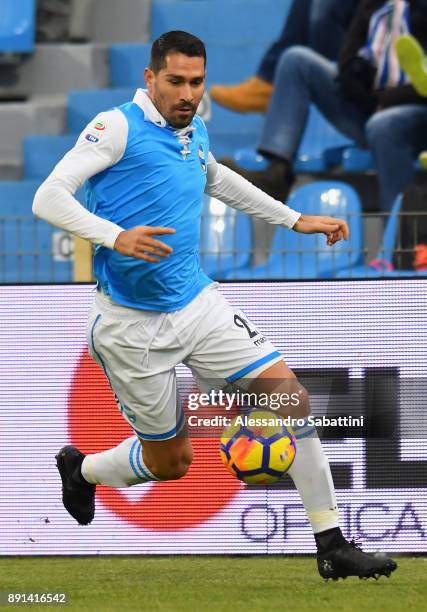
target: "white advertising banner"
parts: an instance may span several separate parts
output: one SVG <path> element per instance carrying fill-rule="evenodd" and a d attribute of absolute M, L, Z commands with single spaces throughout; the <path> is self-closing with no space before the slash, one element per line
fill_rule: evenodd
<path fill-rule="evenodd" d="M 103 373 L 88 355 L 85 331 L 87 313 L 94 297 L 93 285 L 41 285 L 37 286 L 0 286 L 0 555 L 227 553 L 235 554 L 274 553 L 314 553 L 314 541 L 299 498 L 289 478 L 274 487 L 247 487 L 232 477 L 221 464 L 217 438 L 194 437 L 195 460 L 187 476 L 179 481 L 141 485 L 120 491 L 98 486 L 96 516 L 91 526 L 78 526 L 62 507 L 60 479 L 55 466 L 55 453 L 66 443 L 76 444 L 85 454 L 110 448 L 133 433 L 120 414 Z M 263 283 L 233 283 L 221 285 L 221 291 L 261 329 L 300 377 L 315 381 L 318 375 L 328 382 L 326 392 L 313 385 L 312 400 L 314 413 L 347 414 L 364 415 L 367 427 L 363 436 L 344 430 L 323 436 L 335 480 L 344 534 L 362 542 L 367 551 L 427 552 L 427 392 L 427 281 L 419 280 Z M 395 432 L 385 440 L 377 426 L 383 418 L 385 430 Z M 186 378 L 189 372 L 180 366 L 179 374 Z"/>

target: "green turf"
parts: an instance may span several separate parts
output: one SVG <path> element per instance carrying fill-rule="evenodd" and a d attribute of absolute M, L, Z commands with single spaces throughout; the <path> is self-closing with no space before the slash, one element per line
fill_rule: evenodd
<path fill-rule="evenodd" d="M 357 578 L 349 578 L 345 581 L 323 583 L 318 575 L 313 558 L 272 557 L 181 557 L 35 558 L 0 558 L 0 591 L 68 592 L 70 605 L 60 606 L 67 610 L 100 611 L 162 610 L 200 612 L 233 611 L 260 611 L 267 612 L 271 610 L 299 612 L 307 610 L 320 612 L 351 611 L 427 611 L 427 558 L 403 558 L 398 560 L 399 568 L 389 579 L 362 581 Z M 48 605 L 11 606 L 3 609 L 53 609 Z"/>

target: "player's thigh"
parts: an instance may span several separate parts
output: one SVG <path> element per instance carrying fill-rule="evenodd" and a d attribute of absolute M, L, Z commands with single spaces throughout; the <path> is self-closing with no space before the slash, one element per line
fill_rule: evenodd
<path fill-rule="evenodd" d="M 310 415 L 310 406 L 309 397 L 306 389 L 299 381 L 294 373 L 284 361 L 279 361 L 268 367 L 257 375 L 250 383 L 248 389 L 248 393 L 254 393 L 258 396 L 270 396 L 270 405 L 281 414 L 295 418 L 304 417 Z"/>
<path fill-rule="evenodd" d="M 239 379 L 247 378 L 251 380 L 260 372 L 283 358 L 272 344 L 242 310 L 231 305 L 214 287 L 211 291 L 205 293 L 205 300 L 199 304 L 200 311 L 198 328 L 195 330 L 196 338 L 192 352 L 185 362 L 192 370 L 199 383 L 205 380 L 215 386 L 215 381 L 219 384 L 230 383 Z"/>
<path fill-rule="evenodd" d="M 157 346 L 162 339 L 156 341 L 156 350 L 148 350 L 153 343 L 151 339 L 156 322 L 152 317 L 148 317 L 148 323 L 143 317 L 131 318 L 114 318 L 104 311 L 97 312 L 95 307 L 95 312 L 91 313 L 88 325 L 88 337 L 90 353 L 103 369 L 112 388 L 119 411 L 141 440 L 166 440 L 174 437 L 184 425 L 185 419 L 177 398 L 176 376 L 174 367 L 177 357 L 174 351 L 163 350 L 163 343 L 167 347 L 171 341 L 166 335 L 162 344 Z M 123 312 L 119 308 L 118 315 Z"/>
<path fill-rule="evenodd" d="M 191 368 L 201 390 L 205 391 L 211 388 L 219 388 L 230 383 L 254 393 L 269 395 L 273 393 L 280 396 L 282 404 L 279 411 L 285 415 L 297 418 L 308 415 L 310 410 L 307 392 L 284 361 L 282 356 L 251 320 L 239 309 L 232 306 L 218 291 L 214 290 L 207 294 L 204 315 L 199 328 L 200 338 L 186 363 Z"/>
<path fill-rule="evenodd" d="M 187 472 L 191 464 L 193 457 L 193 451 L 190 440 L 185 434 L 181 433 L 171 439 L 160 441 L 153 441 L 141 440 L 144 463 L 159 479 L 164 480 L 178 479 L 184 476 Z"/>

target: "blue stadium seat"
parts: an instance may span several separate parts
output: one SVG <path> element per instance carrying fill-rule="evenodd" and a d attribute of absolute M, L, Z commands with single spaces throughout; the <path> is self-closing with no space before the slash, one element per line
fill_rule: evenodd
<path fill-rule="evenodd" d="M 78 136 L 77 134 L 60 136 L 33 136 L 25 138 L 23 142 L 24 175 L 26 179 L 37 180 L 44 180 L 50 173 L 58 162 L 74 145 Z"/>
<path fill-rule="evenodd" d="M 267 168 L 271 163 L 261 154 L 252 148 L 242 148 L 235 151 L 233 156 L 234 160 L 242 167 L 247 170 L 261 171 Z"/>
<path fill-rule="evenodd" d="M 355 146 L 344 149 L 342 156 L 342 169 L 347 172 L 354 172 L 361 173 L 371 171 L 377 169 L 373 155 L 369 149 L 361 149 Z M 418 171 L 423 170 L 418 160 L 414 160 L 414 168 Z"/>
<path fill-rule="evenodd" d="M 59 230 L 34 217 L 0 216 L 0 233 L 2 237 L 0 249 L 0 282 L 16 283 L 25 282 L 68 282 L 72 280 L 72 261 L 56 261 L 52 255 L 53 239 L 55 233 L 61 233 Z"/>
<path fill-rule="evenodd" d="M 345 149 L 342 156 L 342 167 L 345 172 L 366 172 L 375 168 L 375 163 L 371 151 L 367 149 L 361 149 L 357 147 L 350 147 Z"/>
<path fill-rule="evenodd" d="M 188 31 L 202 38 L 206 44 L 221 42 L 228 45 L 253 44 L 255 39 L 258 44 L 270 44 L 278 36 L 288 12 L 292 0 L 276 0 L 272 3 L 261 0 L 219 0 L 212 1 L 208 0 L 156 0 L 152 7 L 151 34 L 153 40 L 165 31 L 172 30 L 183 30 Z"/>
<path fill-rule="evenodd" d="M 100 112 L 109 110 L 115 107 L 132 100 L 135 93 L 135 88 L 130 89 L 106 89 L 82 91 L 71 91 L 68 97 L 67 110 L 67 122 L 68 128 L 71 133 L 80 133 L 87 124 L 90 121 Z"/>
<path fill-rule="evenodd" d="M 235 269 L 245 266 L 249 262 L 252 246 L 251 220 L 249 216 L 227 206 L 214 198 L 205 197 L 201 225 L 200 256 L 202 269 L 213 279 L 222 280 Z"/>
<path fill-rule="evenodd" d="M 217 159 L 227 156 L 228 157 L 233 157 L 236 150 L 241 150 L 238 148 L 244 146 L 246 150 L 253 150 L 249 148 L 254 145 L 253 144 L 255 136 L 252 133 L 240 132 L 219 133 L 211 132 L 208 125 L 209 134 L 210 150 Z"/>
<path fill-rule="evenodd" d="M 115 44 L 110 46 L 109 51 L 110 71 L 112 87 L 121 88 L 142 87 L 144 83 L 144 69 L 149 64 L 151 44 L 131 43 L 125 44 Z"/>
<path fill-rule="evenodd" d="M 28 53 L 33 52 L 35 36 L 35 24 L 36 4 L 35 0 L 1 0 L 0 17 L 0 53 Z"/>
<path fill-rule="evenodd" d="M 235 83 L 256 72 L 265 47 L 261 45 L 257 44 L 243 45 L 211 44 L 207 45 L 207 81 L 208 85 L 215 83 Z M 144 83 L 143 75 L 144 69 L 149 63 L 151 45 L 137 43 L 112 45 L 109 50 L 111 74 L 111 86 L 116 87 L 142 87 Z"/>
<path fill-rule="evenodd" d="M 255 147 L 258 141 L 263 122 L 263 117 L 256 114 L 238 114 L 221 107 L 213 102 L 211 119 L 206 123 L 209 134 L 211 150 L 216 158 L 224 156 L 233 156 L 235 150 L 242 148 L 251 148 Z"/>
<path fill-rule="evenodd" d="M 211 119 L 207 124 L 210 134 L 217 133 L 250 133 L 256 139 L 253 144 L 255 145 L 264 122 L 264 117 L 258 114 L 251 113 L 245 114 L 236 113 L 220 106 L 212 102 L 212 108 Z"/>
<path fill-rule="evenodd" d="M 359 197 L 351 187 L 341 182 L 319 182 L 303 186 L 292 195 L 288 203 L 293 208 L 306 214 L 330 215 L 346 219 L 350 228 L 350 241 L 341 241 L 332 247 L 327 247 L 325 235 L 304 235 L 279 227 L 276 231 L 268 260 L 265 264 L 257 267 L 248 267 L 235 273 L 233 278 L 246 279 L 334 278 L 340 269 L 355 263 L 361 256 L 362 240 L 361 207 Z"/>
<path fill-rule="evenodd" d="M 310 114 L 306 129 L 294 163 L 294 168 L 297 173 L 315 173 L 327 171 L 329 167 L 339 164 L 344 150 L 351 142 L 332 127 L 313 105 L 310 110 Z M 268 162 L 252 147 L 246 148 L 241 147 L 235 151 L 233 156 L 235 160 L 248 170 L 261 170 L 268 166 Z M 262 125 L 257 124 L 258 132 L 261 131 Z"/>
<path fill-rule="evenodd" d="M 42 181 L 0 181 L 0 216 L 31 215 L 32 213 L 32 204 L 35 193 Z"/>
<path fill-rule="evenodd" d="M 340 163 L 343 150 L 351 145 L 353 142 L 336 130 L 322 115 L 313 104 L 310 109 L 310 113 L 308 121 L 294 164 L 294 168 L 297 173 L 324 172 L 331 166 Z"/>
<path fill-rule="evenodd" d="M 22 181 L 10 182 L 0 182 L 0 282 L 70 281 L 72 277 L 72 264 L 68 261 L 55 261 L 52 255 L 52 246 L 53 234 L 59 231 L 43 221 L 36 219 L 32 213 L 32 203 L 40 181 Z"/>

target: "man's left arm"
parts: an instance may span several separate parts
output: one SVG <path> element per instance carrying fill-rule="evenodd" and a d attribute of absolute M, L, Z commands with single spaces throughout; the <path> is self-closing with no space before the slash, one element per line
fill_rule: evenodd
<path fill-rule="evenodd" d="M 332 217 L 303 215 L 271 197 L 241 176 L 221 164 L 217 163 L 213 155 L 209 153 L 207 177 L 207 184 L 205 190 L 207 194 L 220 200 L 226 204 L 241 211 L 261 219 L 271 224 L 282 225 L 297 232 L 309 234 L 316 233 L 324 233 L 327 237 L 327 244 L 331 245 L 339 240 L 348 238 L 349 232 L 346 222 Z"/>

